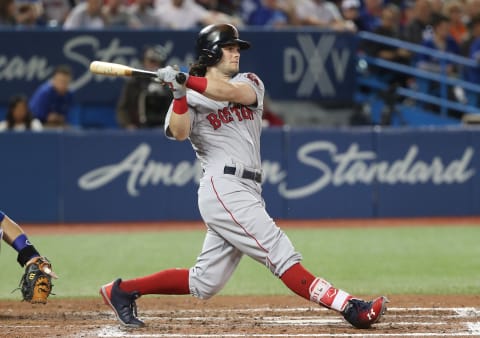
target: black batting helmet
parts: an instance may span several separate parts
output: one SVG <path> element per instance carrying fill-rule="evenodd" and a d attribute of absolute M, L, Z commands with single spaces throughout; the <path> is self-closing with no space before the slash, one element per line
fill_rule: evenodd
<path fill-rule="evenodd" d="M 197 40 L 196 47 L 199 63 L 207 66 L 211 66 L 217 63 L 221 59 L 222 55 L 221 47 L 232 44 L 238 44 L 241 49 L 247 49 L 251 46 L 249 42 L 239 39 L 239 34 L 237 29 L 232 24 L 212 24 L 202 29 L 199 34 Z"/>

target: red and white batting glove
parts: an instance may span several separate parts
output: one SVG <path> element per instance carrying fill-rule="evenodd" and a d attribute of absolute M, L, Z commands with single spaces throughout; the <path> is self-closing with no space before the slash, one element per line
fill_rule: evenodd
<path fill-rule="evenodd" d="M 185 85 L 186 81 L 180 84 L 177 79 L 177 75 L 181 73 L 181 72 L 171 66 L 166 66 L 168 67 L 161 68 L 157 70 L 157 76 L 160 80 L 168 85 L 172 91 L 173 95 L 175 99 L 180 99 L 186 95 L 186 87 Z M 188 78 L 188 74 L 183 73 L 187 80 Z"/>

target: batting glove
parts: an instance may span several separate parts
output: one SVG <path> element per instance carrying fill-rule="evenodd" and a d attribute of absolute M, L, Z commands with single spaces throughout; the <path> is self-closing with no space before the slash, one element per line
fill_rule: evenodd
<path fill-rule="evenodd" d="M 185 83 L 188 78 L 188 74 L 182 73 L 173 67 L 168 65 L 167 67 L 161 68 L 157 70 L 157 77 L 162 81 L 168 85 L 172 91 L 173 95 L 175 99 L 180 99 L 186 95 L 186 90 Z M 185 75 L 185 80 L 182 84 L 178 83 L 177 76 L 179 74 Z"/>

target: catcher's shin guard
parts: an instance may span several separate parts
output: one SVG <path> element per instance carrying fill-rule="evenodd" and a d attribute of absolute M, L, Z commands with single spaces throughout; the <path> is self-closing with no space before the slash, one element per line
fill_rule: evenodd
<path fill-rule="evenodd" d="M 103 298 L 106 305 L 109 305 L 122 325 L 127 327 L 136 328 L 142 327 L 146 324 L 137 318 L 137 309 L 135 300 L 140 297 L 138 292 L 127 293 L 120 289 L 119 285 L 121 282 L 121 278 L 114 281 L 101 287 L 100 293 Z"/>

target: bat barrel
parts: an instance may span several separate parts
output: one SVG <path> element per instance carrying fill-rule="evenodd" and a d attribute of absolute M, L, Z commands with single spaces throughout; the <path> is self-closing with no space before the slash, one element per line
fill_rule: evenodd
<path fill-rule="evenodd" d="M 136 77 L 157 78 L 157 72 L 144 70 L 130 67 L 125 65 L 107 62 L 99 61 L 93 61 L 90 65 L 90 71 L 95 74 L 113 76 L 129 76 Z M 187 76 L 183 73 L 179 72 L 176 76 L 176 81 L 181 84 L 185 83 Z"/>

